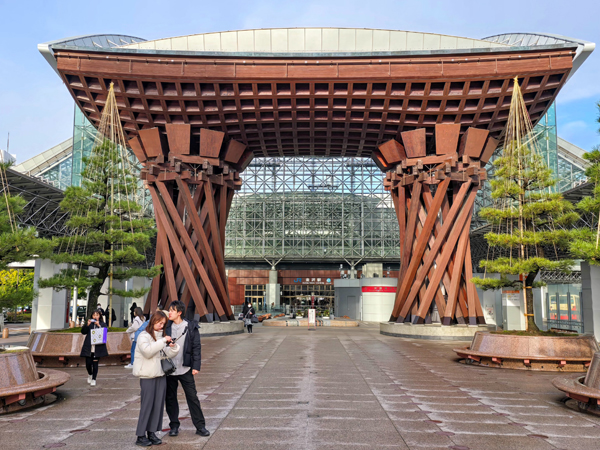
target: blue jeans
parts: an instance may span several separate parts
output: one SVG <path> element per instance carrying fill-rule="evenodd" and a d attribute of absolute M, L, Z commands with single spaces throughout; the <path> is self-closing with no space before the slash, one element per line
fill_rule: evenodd
<path fill-rule="evenodd" d="M 133 341 L 131 349 L 131 355 L 130 364 L 133 364 L 134 360 L 135 351 L 136 347 L 136 343 L 137 342 Z"/>

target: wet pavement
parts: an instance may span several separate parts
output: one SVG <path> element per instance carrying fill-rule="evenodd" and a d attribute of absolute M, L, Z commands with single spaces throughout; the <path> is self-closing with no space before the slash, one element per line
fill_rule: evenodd
<path fill-rule="evenodd" d="M 458 342 L 413 340 L 380 335 L 378 324 L 363 324 L 358 328 L 320 328 L 313 332 L 300 328 L 272 328 L 255 326 L 253 334 L 203 338 L 203 361 L 201 374 L 195 378 L 211 437 L 205 438 L 196 435 L 180 388 L 182 426 L 179 437 L 164 437 L 163 449 L 376 449 L 598 449 L 600 436 L 600 418 L 573 411 L 561 403 L 562 395 L 550 382 L 558 374 L 482 368 L 459 364 L 452 349 Z M 0 449 L 12 450 L 49 448 L 82 449 L 134 449 L 135 431 L 139 409 L 139 381 L 124 367 L 100 367 L 97 387 L 87 385 L 85 368 L 66 369 L 72 380 L 58 390 L 58 400 L 47 406 L 0 417 Z M 164 427 L 168 428 L 168 418 L 165 413 Z"/>

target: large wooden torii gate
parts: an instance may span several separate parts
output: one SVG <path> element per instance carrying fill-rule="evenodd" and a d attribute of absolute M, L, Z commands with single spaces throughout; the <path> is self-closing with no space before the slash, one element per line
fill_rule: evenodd
<path fill-rule="evenodd" d="M 244 170 L 253 158 L 253 153 L 243 144 L 234 140 L 224 142 L 224 133 L 205 129 L 200 132 L 199 148 L 192 149 L 191 128 L 190 124 L 166 124 L 166 138 L 158 128 L 140 130 L 139 135 L 129 140 L 128 144 L 142 165 L 141 176 L 152 197 L 158 232 L 155 264 L 164 266 L 163 274 L 153 279 L 148 301 L 145 306 L 145 312 L 154 311 L 158 306 L 165 307 L 173 300 L 182 300 L 192 313 L 199 314 L 202 321 L 213 321 L 215 314 L 221 321 L 233 319 L 226 279 L 224 256 L 225 228 L 233 197 L 234 191 L 241 188 L 242 182 L 239 173 Z"/>
<path fill-rule="evenodd" d="M 498 144 L 497 140 L 488 136 L 489 130 L 469 128 L 460 139 L 460 124 L 436 124 L 435 129 L 435 155 L 427 156 L 425 128 L 401 133 L 403 145 L 395 140 L 388 141 L 380 146 L 374 157 L 386 173 L 384 184 L 386 190 L 391 192 L 399 224 L 401 265 L 395 302 L 390 321 L 424 323 L 429 317 L 434 301 L 444 326 L 454 323 L 485 324 L 480 302 L 475 287 L 471 281 L 473 275 L 469 234 L 476 194 L 487 174 L 484 168 Z"/>

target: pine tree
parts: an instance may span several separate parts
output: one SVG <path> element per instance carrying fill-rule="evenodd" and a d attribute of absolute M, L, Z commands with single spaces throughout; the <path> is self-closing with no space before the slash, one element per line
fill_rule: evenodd
<path fill-rule="evenodd" d="M 0 197 L 0 270 L 5 270 L 11 262 L 23 262 L 38 257 L 42 257 L 52 250 L 52 242 L 38 237 L 35 228 L 31 227 L 24 227 L 19 225 L 17 218 L 22 212 L 26 201 L 22 197 L 10 195 L 8 184 L 5 174 L 6 169 L 11 165 L 6 163 L 0 163 L 0 187 L 4 193 Z"/>
<path fill-rule="evenodd" d="M 584 260 L 593 265 L 600 265 L 600 164 L 600 146 L 596 146 L 593 150 L 584 154 L 583 157 L 592 164 L 586 170 L 586 174 L 588 181 L 594 184 L 593 196 L 584 198 L 577 204 L 577 208 L 583 212 L 591 214 L 596 218 L 597 224 L 595 228 L 582 228 L 574 230 L 573 234 L 574 238 L 571 245 L 570 250 L 574 257 Z M 597 120 L 600 124 L 600 101 L 597 105 L 599 113 Z"/>
<path fill-rule="evenodd" d="M 55 264 L 67 263 L 69 267 L 50 278 L 40 281 L 40 287 L 51 287 L 57 290 L 78 288 L 88 290 L 87 316 L 91 317 L 92 311 L 96 309 L 102 286 L 112 271 L 113 280 L 126 280 L 135 276 L 152 278 L 160 273 L 160 267 L 145 268 L 144 250 L 151 246 L 151 237 L 156 233 L 154 220 L 143 217 L 142 206 L 135 201 L 137 182 L 123 156 L 123 149 L 106 139 L 92 149 L 90 158 L 84 158 L 85 169 L 82 173 L 82 187 L 70 186 L 66 191 L 60 207 L 71 215 L 66 224 L 72 235 L 55 238 L 58 250 L 51 258 Z M 109 288 L 107 293 L 129 297 L 142 297 L 149 289 L 123 290 Z"/>
<path fill-rule="evenodd" d="M 540 331 L 534 322 L 532 289 L 540 284 L 534 282 L 540 271 L 570 271 L 574 261 L 568 259 L 552 260 L 546 257 L 545 250 L 549 248 L 555 250 L 568 249 L 571 237 L 569 228 L 580 218 L 571 203 L 563 199 L 559 193 L 552 193 L 552 187 L 557 183 L 551 171 L 545 164 L 542 157 L 536 152 L 531 123 L 523 102 L 516 78 L 509 118 L 506 140 L 501 157 L 495 160 L 495 176 L 491 182 L 492 197 L 498 201 L 495 207 L 481 209 L 480 216 L 492 224 L 497 231 L 484 235 L 488 243 L 501 256 L 493 260 L 482 261 L 480 265 L 486 272 L 499 273 L 501 279 L 475 278 L 471 281 L 484 290 L 510 287 L 523 289 L 525 298 L 527 325 L 527 331 Z M 508 275 L 522 277 L 522 281 L 509 280 Z"/>

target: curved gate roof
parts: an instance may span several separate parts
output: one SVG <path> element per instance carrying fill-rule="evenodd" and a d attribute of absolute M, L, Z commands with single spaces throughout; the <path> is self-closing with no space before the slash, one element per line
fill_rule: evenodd
<path fill-rule="evenodd" d="M 393 138 L 399 140 L 402 132 L 424 127 L 431 146 L 436 124 L 459 123 L 463 133 L 469 127 L 486 128 L 494 138 L 501 138 L 508 116 L 513 78 L 519 75 L 529 113 L 534 123 L 543 115 L 569 77 L 593 50 L 594 44 L 565 37 L 529 33 L 497 35 L 482 40 L 426 33 L 386 30 L 327 28 L 297 28 L 231 31 L 145 41 L 131 36 L 99 35 L 71 38 L 39 45 L 40 50 L 65 82 L 78 105 L 94 124 L 98 124 L 110 82 L 114 82 L 124 129 L 129 136 L 137 136 L 140 130 L 157 127 L 164 133 L 167 124 L 191 124 L 192 138 L 198 143 L 201 128 L 223 131 L 229 138 L 242 142 L 257 156 L 371 156 L 380 144 Z"/>

